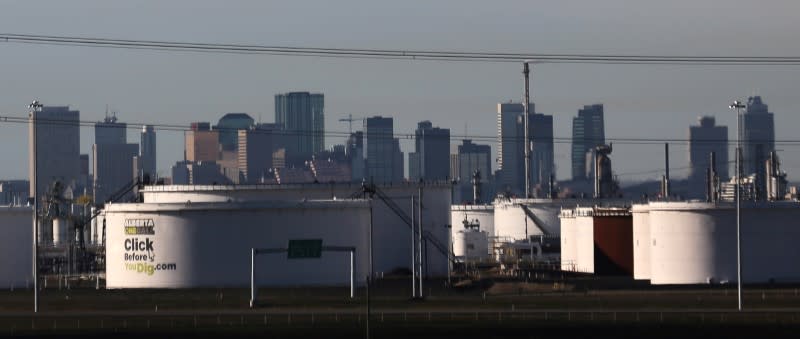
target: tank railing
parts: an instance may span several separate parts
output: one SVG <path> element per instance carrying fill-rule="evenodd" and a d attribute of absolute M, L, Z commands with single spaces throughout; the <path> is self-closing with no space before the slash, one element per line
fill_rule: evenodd
<path fill-rule="evenodd" d="M 537 216 L 524 204 L 520 204 L 520 206 L 528 218 L 532 220 L 535 226 L 540 230 L 542 234 L 548 236 L 550 235 L 546 228 L 544 226 L 543 228 L 544 222 Z"/>

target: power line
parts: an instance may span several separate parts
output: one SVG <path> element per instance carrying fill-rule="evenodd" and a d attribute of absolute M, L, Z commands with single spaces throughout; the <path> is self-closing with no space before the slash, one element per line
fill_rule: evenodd
<path fill-rule="evenodd" d="M 632 145 L 648 145 L 668 143 L 679 144 L 697 143 L 702 144 L 730 144 L 736 142 L 725 139 L 713 139 L 693 140 L 682 138 L 649 138 L 627 137 L 605 138 L 604 140 L 567 137 L 553 137 L 551 141 L 555 144 L 571 143 L 576 140 L 588 143 L 594 143 L 602 141 L 613 144 Z M 346 138 L 352 135 L 346 131 L 327 131 L 319 132 L 311 130 L 265 130 L 256 128 L 247 130 L 251 133 L 273 133 L 291 136 L 313 136 L 322 135 L 328 137 L 339 137 Z M 118 123 L 125 124 L 125 129 L 140 130 L 145 126 L 152 126 L 154 130 L 178 132 L 193 131 L 189 125 L 158 123 L 135 123 Z M 37 124 L 63 126 L 93 127 L 99 122 L 86 120 L 72 120 L 37 118 Z M 476 140 L 493 143 L 498 143 L 498 137 L 494 135 L 459 135 L 451 134 L 448 140 Z M 0 123 L 29 124 L 33 121 L 28 117 L 0 115 Z M 749 140 L 752 144 L 773 142 L 777 145 L 790 146 L 800 145 L 800 139 L 764 140 Z M 394 138 L 413 140 L 416 136 L 414 132 L 396 133 L 370 133 L 370 135 L 382 137 L 390 136 Z M 212 131 L 227 132 L 236 132 L 241 129 L 214 126 Z M 521 135 L 516 137 L 501 137 L 502 142 L 520 142 L 524 139 Z M 550 141 L 550 138 L 538 138 L 534 136 L 530 140 L 544 142 Z M 425 136 L 434 140 L 437 136 Z M 114 128 L 107 125 L 103 128 Z M 743 145 L 748 141 L 742 140 Z"/>
<path fill-rule="evenodd" d="M 0 42 L 46 45 L 133 49 L 164 51 L 182 51 L 208 53 L 249 54 L 322 57 L 329 58 L 381 59 L 400 60 L 470 61 L 485 62 L 519 62 L 531 60 L 537 63 L 634 64 L 697 65 L 754 65 L 793 66 L 800 65 L 800 56 L 718 56 L 658 55 L 585 54 L 514 53 L 479 51 L 468 52 L 454 51 L 380 49 L 308 47 L 278 46 L 243 44 L 203 43 L 148 40 L 115 39 L 88 37 L 22 34 L 10 34 L 0 34 Z"/>

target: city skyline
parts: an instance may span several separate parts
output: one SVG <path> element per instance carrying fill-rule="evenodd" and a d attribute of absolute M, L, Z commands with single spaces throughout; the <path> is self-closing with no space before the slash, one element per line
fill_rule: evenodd
<path fill-rule="evenodd" d="M 454 1 L 384 4 L 366 2 L 267 4 L 255 1 L 232 6 L 200 1 L 194 2 L 119 4 L 91 1 L 46 6 L 18 3 L 0 14 L 0 31 L 181 41 L 269 44 L 273 45 L 515 52 L 673 55 L 800 55 L 793 36 L 799 24 L 793 16 L 800 4 L 782 0 L 765 5 L 748 2 L 680 2 L 641 4 L 618 1 L 535 4 L 516 0 L 502 3 L 457 2 L 459 11 L 452 11 Z M 0 47 L 9 66 L 0 71 L 3 79 L 0 114 L 25 117 L 27 104 L 36 98 L 49 105 L 67 105 L 82 112 L 84 120 L 101 120 L 107 103 L 129 122 L 183 124 L 193 121 L 216 121 L 223 112 L 247 112 L 257 121 L 270 122 L 273 94 L 299 90 L 326 93 L 326 131 L 347 131 L 347 124 L 336 121 L 348 114 L 394 116 L 396 132 L 411 133 L 418 121 L 429 119 L 452 131 L 452 135 L 494 136 L 493 107 L 499 102 L 522 99 L 521 64 L 467 63 L 313 58 L 288 56 L 255 56 L 159 52 L 3 43 Z M 686 140 L 686 127 L 703 115 L 714 115 L 720 125 L 735 126 L 735 116 L 726 108 L 730 101 L 760 94 L 769 102 L 779 124 L 775 126 L 776 140 L 788 139 L 800 121 L 794 90 L 800 86 L 797 66 L 724 66 L 561 64 L 533 64 L 531 95 L 540 112 L 553 116 L 555 137 L 570 136 L 570 120 L 578 108 L 598 101 L 605 105 L 608 139 L 646 137 Z M 656 179 L 654 163 L 661 163 L 660 145 L 614 145 L 615 173 L 649 173 L 623 176 L 622 180 Z M 168 174 L 170 165 L 181 158 L 182 133 L 159 133 L 158 172 Z M 0 167 L 0 177 L 10 179 L 26 177 L 25 151 L 12 143 L 0 146 L 2 152 L 22 165 Z M 776 146 L 791 180 L 800 167 L 800 147 Z M 569 177 L 569 145 L 555 144 L 558 179 Z M 0 122 L 0 133 L 13 140 L 25 140 L 24 127 Z M 683 168 L 689 164 L 675 146 L 674 167 Z M 92 142 L 82 127 L 81 150 L 86 153 Z M 298 24 L 290 19 L 302 13 L 310 18 Z M 658 125 L 654 130 L 635 130 L 631 126 Z M 402 139 L 401 148 L 408 153 L 412 141 Z M 326 137 L 325 145 L 344 142 Z M 753 20 L 752 12 L 770 20 Z M 674 171 L 673 177 L 685 176 L 687 171 Z M 735 140 L 735 131 L 729 128 L 729 140 Z M 192 16 L 178 15 L 191 7 Z M 357 3 L 359 12 L 348 11 Z"/>

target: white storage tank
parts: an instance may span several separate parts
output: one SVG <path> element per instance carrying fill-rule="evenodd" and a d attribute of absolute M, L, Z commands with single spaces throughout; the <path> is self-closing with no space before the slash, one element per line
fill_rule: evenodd
<path fill-rule="evenodd" d="M 464 262 L 468 262 L 481 261 L 489 257 L 489 244 L 487 232 L 476 230 L 463 230 L 458 232 L 454 244 L 454 254 L 457 260 Z"/>
<path fill-rule="evenodd" d="M 370 216 L 369 202 L 362 200 L 308 200 L 243 203 L 139 204 L 106 204 L 106 275 L 108 288 L 184 288 L 207 287 L 249 287 L 250 277 L 250 248 L 286 248 L 290 239 L 321 239 L 323 246 L 356 246 L 356 275 L 360 284 L 368 271 Z M 257 280 L 260 285 L 348 285 L 350 281 L 350 258 L 348 253 L 336 252 L 323 252 L 321 258 L 307 259 L 288 259 L 286 253 L 259 255 L 257 261 Z M 376 254 L 384 250 L 375 245 Z"/>
<path fill-rule="evenodd" d="M 451 223 L 452 221 L 451 235 L 455 243 L 459 236 L 459 232 L 467 230 L 464 223 L 465 219 L 470 224 L 476 224 L 479 226 L 478 230 L 486 232 L 488 238 L 494 235 L 494 205 L 453 205 L 451 208 Z M 491 248 L 487 244 L 487 254 L 491 255 Z M 486 241 L 491 242 L 491 238 Z"/>
<path fill-rule="evenodd" d="M 682 284 L 735 283 L 737 279 L 735 205 L 731 203 L 669 202 L 649 203 L 649 219 L 651 243 L 651 254 L 650 279 L 652 284 Z M 742 279 L 744 283 L 791 282 L 800 281 L 800 266 L 791 264 L 800 261 L 800 246 L 796 246 L 800 235 L 798 224 L 800 217 L 800 203 L 788 202 L 743 202 L 741 214 Z"/>
<path fill-rule="evenodd" d="M 570 208 L 566 210 L 562 210 L 560 214 L 561 223 L 560 246 L 561 252 L 560 259 L 561 271 L 567 271 L 574 272 L 578 269 L 576 268 L 577 258 L 577 253 L 578 249 L 577 244 L 577 231 L 574 213 Z"/>
<path fill-rule="evenodd" d="M 0 231 L 3 235 L 0 239 L 0 289 L 13 288 L 24 288 L 32 285 L 32 266 L 33 244 L 33 233 L 32 229 L 33 221 L 32 207 L 18 207 L 0 206 Z"/>
<path fill-rule="evenodd" d="M 577 247 L 575 261 L 575 271 L 585 273 L 594 273 L 594 246 L 594 210 L 590 207 L 580 207 L 574 209 L 575 244 Z"/>
<path fill-rule="evenodd" d="M 141 191 L 145 204 L 171 203 L 190 204 L 202 202 L 223 202 L 227 203 L 285 201 L 308 199 L 349 199 L 352 195 L 362 197 L 360 183 L 318 183 L 313 184 L 261 185 L 176 185 L 146 186 Z M 411 270 L 411 228 L 383 202 L 376 195 L 373 201 L 374 239 L 375 252 L 374 267 L 376 275 L 397 270 Z M 449 182 L 424 182 L 423 187 L 423 199 L 422 222 L 424 231 L 431 234 L 435 241 L 442 246 L 442 252 L 435 246 L 427 246 L 426 259 L 428 275 L 446 277 L 448 266 L 448 256 L 446 252 L 451 241 L 451 233 L 448 225 L 453 225 L 451 218 L 451 187 Z M 379 189 L 385 193 L 393 203 L 407 214 L 411 215 L 411 196 L 417 196 L 419 192 L 418 183 L 395 183 L 390 185 L 378 185 Z M 99 219 L 98 226 L 102 225 Z"/>
<path fill-rule="evenodd" d="M 634 279 L 641 280 L 650 280 L 650 250 L 652 245 L 650 236 L 649 215 L 649 205 L 645 204 L 632 205 L 631 210 L 633 222 L 633 249 L 634 271 Z"/>
<path fill-rule="evenodd" d="M 542 199 L 499 199 L 495 201 L 494 213 L 495 217 L 494 225 L 495 229 L 495 234 L 501 242 L 511 242 L 523 240 L 527 240 L 526 236 L 552 235 L 557 236 L 560 232 L 560 221 L 558 217 L 561 210 L 562 203 L 556 200 Z M 526 213 L 526 208 L 531 214 Z"/>
<path fill-rule="evenodd" d="M 52 245 L 57 246 L 67 243 L 68 235 L 68 223 L 67 219 L 61 217 L 57 217 L 52 219 Z"/>

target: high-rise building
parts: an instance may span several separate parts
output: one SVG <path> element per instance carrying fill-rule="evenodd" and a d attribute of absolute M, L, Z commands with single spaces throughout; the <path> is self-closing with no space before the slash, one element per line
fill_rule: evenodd
<path fill-rule="evenodd" d="M 40 198 L 57 180 L 65 186 L 70 186 L 74 188 L 80 174 L 80 113 L 76 110 L 71 110 L 66 106 L 49 107 L 45 106 L 30 112 L 29 135 L 29 179 L 33 182 L 34 172 L 34 156 L 36 160 L 38 171 L 36 187 L 31 184 L 30 191 L 30 196 Z"/>
<path fill-rule="evenodd" d="M 603 104 L 595 104 L 593 105 L 587 105 L 578 111 L 578 116 L 573 118 L 572 133 L 572 150 L 571 154 L 572 166 L 572 180 L 582 180 L 591 179 L 592 175 L 591 171 L 594 166 L 591 166 L 591 160 L 587 161 L 587 154 L 591 158 L 590 154 L 595 147 L 605 144 Z"/>
<path fill-rule="evenodd" d="M 178 185 L 184 184 L 193 185 L 223 185 L 231 183 L 229 179 L 223 175 L 219 164 L 212 161 L 185 161 L 177 161 L 171 168 L 172 178 L 172 183 Z"/>
<path fill-rule="evenodd" d="M 366 175 L 376 183 L 384 183 L 399 182 L 403 180 L 403 154 L 400 150 L 399 143 L 399 139 L 393 138 L 393 120 L 390 116 L 386 118 L 379 116 L 364 119 L 366 157 L 367 171 Z"/>
<path fill-rule="evenodd" d="M 276 124 L 260 124 L 250 129 L 242 129 L 238 131 L 238 167 L 244 179 L 241 183 L 255 184 L 264 182 L 264 178 L 271 177 L 270 171 L 273 167 L 273 152 L 282 147 L 282 132 Z"/>
<path fill-rule="evenodd" d="M 115 193 L 130 183 L 134 176 L 133 167 L 133 158 L 138 156 L 139 149 L 139 145 L 135 144 L 124 144 L 94 144 L 92 148 L 94 163 L 93 169 L 94 181 L 94 201 L 99 204 L 103 203 Z"/>
<path fill-rule="evenodd" d="M 95 133 L 95 144 L 123 144 L 127 143 L 127 132 L 126 134 L 127 124 L 117 122 L 117 118 L 115 114 L 111 116 L 106 116 L 102 122 L 97 122 L 94 127 Z"/>
<path fill-rule="evenodd" d="M 219 132 L 219 142 L 220 146 L 223 151 L 236 151 L 239 136 L 238 131 L 250 129 L 255 124 L 254 119 L 245 113 L 228 113 L 219 119 L 218 124 L 213 128 Z"/>
<path fill-rule="evenodd" d="M 351 134 L 347 141 L 346 148 L 346 156 L 350 159 L 351 179 L 354 182 L 361 182 L 362 180 L 367 178 L 366 171 L 366 163 L 364 149 L 364 134 L 361 130 L 351 133 Z"/>
<path fill-rule="evenodd" d="M 190 161 L 212 161 L 216 162 L 220 157 L 219 136 L 219 132 L 215 130 L 211 130 L 209 122 L 197 122 L 191 124 L 191 129 L 185 133 L 185 160 Z"/>
<path fill-rule="evenodd" d="M 742 162 L 743 176 L 747 176 L 752 174 L 756 174 L 756 196 L 761 199 L 766 191 L 766 170 L 765 165 L 770 153 L 775 150 L 774 114 L 768 111 L 768 107 L 762 100 L 760 96 L 754 96 L 748 98 L 746 110 L 742 115 Z"/>
<path fill-rule="evenodd" d="M 320 93 L 298 92 L 287 93 L 275 95 L 275 123 L 287 133 L 286 153 L 290 163 L 294 165 L 300 165 L 305 161 L 310 160 L 312 155 L 325 149 L 324 142 L 324 95 Z"/>
<path fill-rule="evenodd" d="M 518 195 L 524 192 L 524 154 L 520 152 L 524 143 L 524 135 L 519 133 L 525 130 L 519 126 L 522 122 L 521 118 L 524 112 L 524 105 L 520 103 L 507 102 L 509 103 L 498 103 L 497 108 L 497 125 L 498 129 L 497 154 L 498 171 L 495 178 L 498 191 L 507 192 Z M 530 104 L 529 112 L 535 112 L 535 104 Z"/>
<path fill-rule="evenodd" d="M 687 197 L 694 199 L 704 198 L 706 195 L 706 182 L 707 172 L 710 165 L 710 153 L 714 152 L 716 161 L 715 168 L 721 182 L 728 179 L 728 131 L 726 126 L 719 126 L 715 125 L 715 118 L 711 116 L 704 116 L 699 118 L 699 125 L 689 127 L 689 159 L 690 167 L 688 179 L 688 186 Z"/>
<path fill-rule="evenodd" d="M 115 193 L 130 183 L 134 176 L 134 158 L 139 156 L 139 144 L 127 144 L 126 132 L 127 124 L 118 122 L 115 115 L 110 117 L 105 117 L 104 121 L 95 124 L 95 143 L 92 148 L 94 197 L 95 203 L 103 203 Z"/>
<path fill-rule="evenodd" d="M 433 127 L 432 123 L 426 120 L 418 123 L 418 127 L 415 133 L 415 152 L 409 154 L 409 178 L 411 181 L 426 180 L 448 180 L 450 172 L 449 165 L 450 144 L 449 140 L 450 136 L 450 130 L 437 127 Z"/>
<path fill-rule="evenodd" d="M 155 180 L 157 175 L 156 156 L 156 136 L 154 127 L 151 125 L 144 125 L 140 137 L 140 144 L 138 166 L 141 172 L 136 174 L 143 177 L 148 175 L 151 180 Z"/>
<path fill-rule="evenodd" d="M 491 149 L 489 145 L 484 145 L 474 144 L 471 140 L 465 139 L 458 147 L 458 155 L 457 153 L 459 167 L 458 180 L 458 194 L 457 201 L 466 202 L 473 200 L 473 177 L 477 170 L 479 174 L 482 188 L 480 200 L 483 202 L 490 202 L 493 195 L 493 191 L 491 187 L 492 180 L 491 175 Z"/>
<path fill-rule="evenodd" d="M 520 196 L 525 194 L 525 170 L 524 111 L 524 106 L 520 103 L 509 102 L 498 104 L 498 172 L 495 178 L 498 190 Z M 552 116 L 539 113 L 535 113 L 535 104 L 530 103 L 529 114 L 528 133 L 532 147 L 530 155 L 530 185 L 534 196 L 541 195 L 548 191 L 549 180 L 554 171 L 553 122 Z"/>
<path fill-rule="evenodd" d="M 531 160 L 530 170 L 531 174 L 530 183 L 532 187 L 531 191 L 534 197 L 547 197 L 550 190 L 550 179 L 552 175 L 555 183 L 554 143 L 553 138 L 553 116 L 538 113 L 531 115 L 529 126 L 529 136 L 532 141 Z M 524 153 L 524 148 L 519 151 Z"/>

